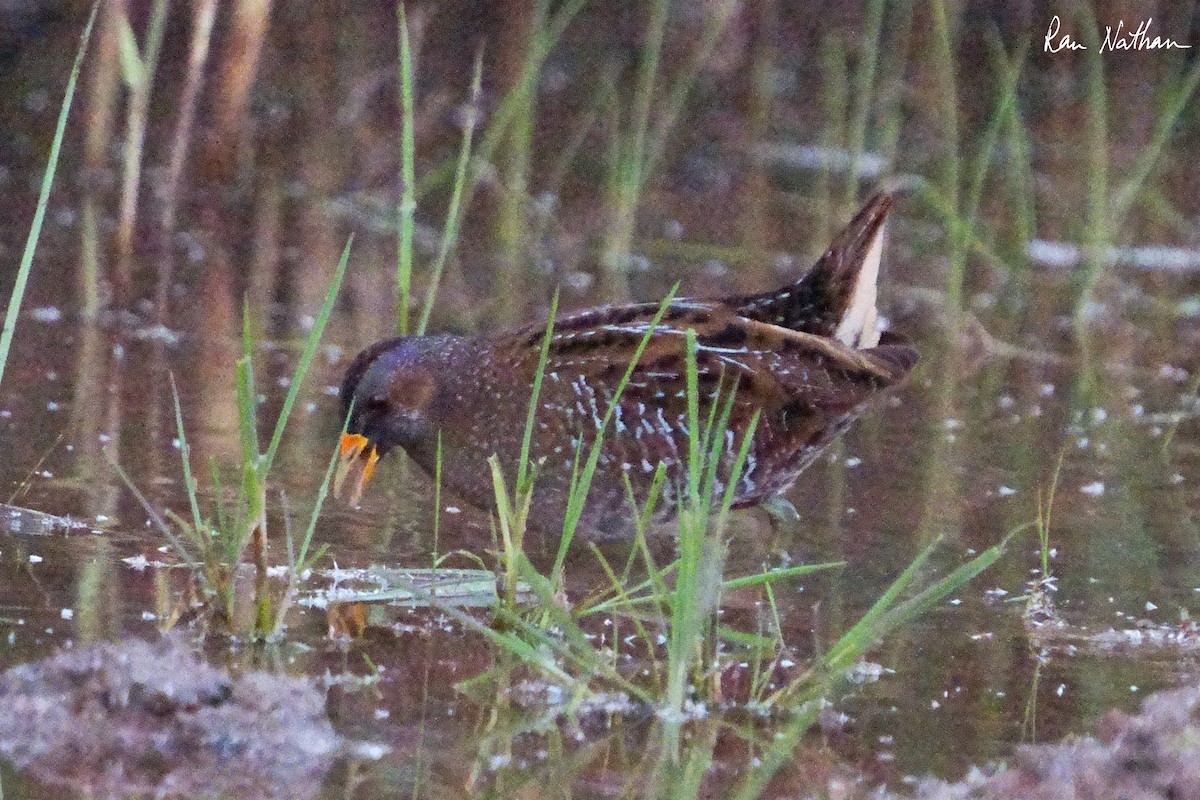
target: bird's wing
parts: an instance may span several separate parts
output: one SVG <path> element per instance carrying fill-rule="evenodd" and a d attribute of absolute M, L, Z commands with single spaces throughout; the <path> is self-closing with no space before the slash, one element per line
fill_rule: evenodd
<path fill-rule="evenodd" d="M 835 340 L 744 317 L 721 303 L 679 299 L 670 305 L 651 334 L 630 376 L 628 392 L 662 404 L 686 399 L 679 394 L 686 386 L 688 328 L 696 330 L 696 367 L 702 396 L 719 386 L 736 387 L 742 402 L 763 406 L 806 398 L 817 404 L 858 405 L 880 390 L 902 381 L 916 362 L 916 352 L 897 339 L 873 349 L 850 348 Z M 611 397 L 650 328 L 659 305 L 643 305 L 596 309 L 560 319 L 554 324 L 545 370 L 553 381 L 581 381 L 598 393 Z M 520 329 L 495 342 L 495 351 L 506 367 L 533 380 L 546 327 L 541 325 Z"/>

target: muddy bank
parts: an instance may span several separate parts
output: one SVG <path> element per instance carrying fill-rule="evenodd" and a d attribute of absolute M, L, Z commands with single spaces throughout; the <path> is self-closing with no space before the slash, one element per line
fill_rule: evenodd
<path fill-rule="evenodd" d="M 184 646 L 166 641 L 156 645 L 134 640 L 66 651 L 43 661 L 18 666 L 0 676 L 0 754 L 40 781 L 97 796 L 155 795 L 159 796 L 304 797 L 313 795 L 341 741 L 326 718 L 323 694 L 305 680 L 253 670 L 235 677 L 200 661 Z"/>
<path fill-rule="evenodd" d="M 1097 723 L 1095 735 L 1054 744 L 1019 746 L 1007 765 L 990 772 L 976 771 L 959 783 L 927 782 L 919 786 L 916 796 L 922 800 L 1056 800 L 1067 797 L 1082 800 L 1147 800 L 1165 798 L 1200 798 L 1200 685 L 1155 694 L 1147 699 L 1136 716 L 1112 710 Z"/>

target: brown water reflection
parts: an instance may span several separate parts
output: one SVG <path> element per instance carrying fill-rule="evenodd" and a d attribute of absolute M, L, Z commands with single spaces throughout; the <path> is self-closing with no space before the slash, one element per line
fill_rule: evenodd
<path fill-rule="evenodd" d="M 283 446 L 276 480 L 298 517 L 306 514 L 336 436 L 339 402 L 332 390 L 355 351 L 393 330 L 398 127 L 392 7 L 349 3 L 275 5 L 249 97 L 229 21 L 221 16 L 173 231 L 160 232 L 158 208 L 186 65 L 188 14 L 173 12 L 151 111 L 139 233 L 132 259 L 122 267 L 113 243 L 118 209 L 120 116 L 105 120 L 103 85 L 75 118 L 0 398 L 0 501 L 75 519 L 86 529 L 0 537 L 0 667 L 38 659 L 69 643 L 154 635 L 173 607 L 178 578 L 134 565 L 165 547 L 117 476 L 115 458 L 156 505 L 185 511 L 168 378 L 177 377 L 194 463 L 233 466 L 239 451 L 233 381 L 244 295 L 261 341 L 258 366 L 266 419 L 278 412 L 300 344 L 348 232 L 357 234 L 346 286 Z M 1178 621 L 1200 589 L 1197 273 L 1110 268 L 1101 275 L 1084 338 L 1072 324 L 1077 276 L 1029 263 L 1008 189 L 1019 155 L 1006 148 L 982 204 L 990 227 L 968 261 L 965 334 L 948 334 L 945 225 L 917 198 L 903 204 L 892 232 L 887 309 L 896 328 L 914 335 L 925 357 L 912 384 L 858 425 L 789 495 L 803 515 L 803 536 L 777 542 L 758 513 L 737 517 L 728 575 L 801 561 L 847 560 L 845 570 L 778 588 L 782 638 L 802 656 L 818 651 L 856 620 L 933 533 L 947 537 L 936 567 L 943 571 L 1032 519 L 1061 452 L 1064 461 L 1051 525 L 1062 617 L 1090 631 Z M 861 12 L 746 3 L 716 46 L 641 205 L 628 291 L 654 299 L 678 279 L 689 294 L 764 288 L 809 259 L 844 215 L 842 175 L 753 157 L 757 144 L 844 146 L 845 86 L 864 23 Z M 1085 729 L 1098 714 L 1194 673 L 1194 660 L 1171 649 L 1036 651 L 1014 604 L 1039 562 L 1032 533 L 956 599 L 883 643 L 873 657 L 885 673 L 836 706 L 854 721 L 828 737 L 836 756 L 893 785 L 925 772 L 957 778 L 969 764 L 1002 756 L 1023 736 L 1046 740 Z M 457 625 L 417 612 L 348 646 L 327 640 L 323 613 L 297 607 L 274 665 L 330 681 L 328 712 L 341 733 L 390 745 L 382 762 L 343 765 L 326 781 L 326 794 L 464 796 L 481 787 L 530 796 L 571 785 L 583 797 L 617 794 L 638 771 L 654 723 L 636 717 L 612 728 L 585 721 L 581 737 L 454 688 L 503 658 Z M 608 202 L 603 184 L 612 128 L 626 111 L 597 83 L 624 84 L 643 28 L 640 8 L 596 6 L 569 27 L 540 81 L 531 160 L 523 167 L 506 158 L 520 143 L 503 141 L 466 217 L 464 237 L 437 304 L 432 329 L 468 330 L 542 315 L 557 284 L 567 308 L 600 302 Z M 497 5 L 415 5 L 422 74 L 418 85 L 418 176 L 430 176 L 450 162 L 475 48 L 485 39 L 485 112 L 493 114 L 520 61 L 528 18 Z M 0 177 L 9 211 L 0 225 L 0 252 L 16 263 L 81 10 L 68 3 L 4 27 L 1 87 L 10 134 L 0 145 Z M 1088 152 L 1082 57 L 1033 55 L 1018 94 L 1030 143 L 1037 238 L 1082 241 Z M 902 6 L 885 16 L 882 76 L 867 141 L 894 173 L 940 180 L 939 86 L 926 5 Z M 399 459 L 389 459 L 358 512 L 331 508 L 317 532 L 338 565 L 428 565 L 433 547 L 432 481 Z M 1195 246 L 1195 101 L 1183 115 L 1147 190 L 1113 241 Z M 1187 64 L 1174 54 L 1136 53 L 1108 59 L 1112 184 L 1144 153 L 1154 125 L 1147 98 Z M 1043 25 L 1038 11 L 993 12 L 969 3 L 959 10 L 961 135 L 973 152 L 993 106 L 994 71 L 971 43 L 998 34 L 1009 52 Z M 439 518 L 439 551 L 491 549 L 487 517 L 447 498 Z M 442 182 L 422 196 L 416 237 L 422 265 L 435 249 L 448 187 Z M 679 69 L 704 13 L 679 9 L 667 40 L 668 72 Z M 715 787 L 736 775 L 750 756 L 728 731 L 715 736 Z M 579 596 L 606 581 L 590 554 L 576 553 L 567 574 Z M 769 616 L 758 594 L 733 594 L 725 612 L 751 627 Z M 804 752 L 779 785 L 795 789 L 824 768 L 823 754 Z M 1173 10 L 1155 23 L 1182 36 L 1197 23 Z M 97 287 L 112 301 L 94 322 L 81 312 Z M 6 771 L 5 791 L 50 795 Z M 105 285 L 90 284 L 82 265 L 94 252 Z M 524 265 L 518 282 L 502 270 L 516 252 Z M 271 495 L 274 531 L 281 532 L 279 495 Z"/>

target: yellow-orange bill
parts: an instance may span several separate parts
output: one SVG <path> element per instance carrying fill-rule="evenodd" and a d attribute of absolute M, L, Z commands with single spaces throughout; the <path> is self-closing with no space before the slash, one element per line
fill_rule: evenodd
<path fill-rule="evenodd" d="M 333 495 L 353 507 L 359 507 L 362 494 L 374 471 L 379 459 L 378 449 L 371 445 L 367 438 L 359 434 L 343 434 L 340 442 L 338 462 L 333 481 Z"/>

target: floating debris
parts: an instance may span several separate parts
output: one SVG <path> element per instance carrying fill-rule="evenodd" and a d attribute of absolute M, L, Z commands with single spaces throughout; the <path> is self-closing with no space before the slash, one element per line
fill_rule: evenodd
<path fill-rule="evenodd" d="M 329 585 L 303 594 L 298 600 L 299 605 L 323 609 L 341 603 L 382 604 L 404 606 L 409 608 L 435 605 L 449 605 L 457 607 L 489 607 L 498 601 L 496 572 L 481 569 L 403 568 L 373 566 L 360 569 L 335 568 L 318 572 L 315 579 L 329 581 Z M 527 584 L 521 583 L 517 589 L 518 601 L 530 601 L 533 596 Z"/>
<path fill-rule="evenodd" d="M 160 342 L 168 346 L 177 346 L 182 339 L 182 334 L 167 327 L 161 324 L 155 324 L 136 329 L 133 333 L 134 337 L 138 340 Z"/>
<path fill-rule="evenodd" d="M 1166 624 L 1117 612 L 1117 616 L 1130 626 L 1119 629 L 1110 627 L 1100 632 L 1093 632 L 1080 625 L 1072 624 L 1056 614 L 1051 623 L 1043 626 L 1027 626 L 1027 631 L 1040 645 L 1049 646 L 1068 644 L 1072 652 L 1082 648 L 1095 652 L 1110 653 L 1124 653 L 1144 650 L 1148 648 L 1173 650 L 1178 652 L 1193 653 L 1200 652 L 1200 625 L 1185 614 L 1179 622 Z"/>
<path fill-rule="evenodd" d="M 850 667 L 846 674 L 848 680 L 855 684 L 861 684 L 874 683 L 879 681 L 885 673 L 890 673 L 893 671 L 888 669 L 877 663 L 861 660 Z"/>
<path fill-rule="evenodd" d="M 12 505 L 0 504 L 0 531 L 21 535 L 47 536 L 57 531 L 70 531 L 91 530 L 90 525 L 75 519 Z"/>

